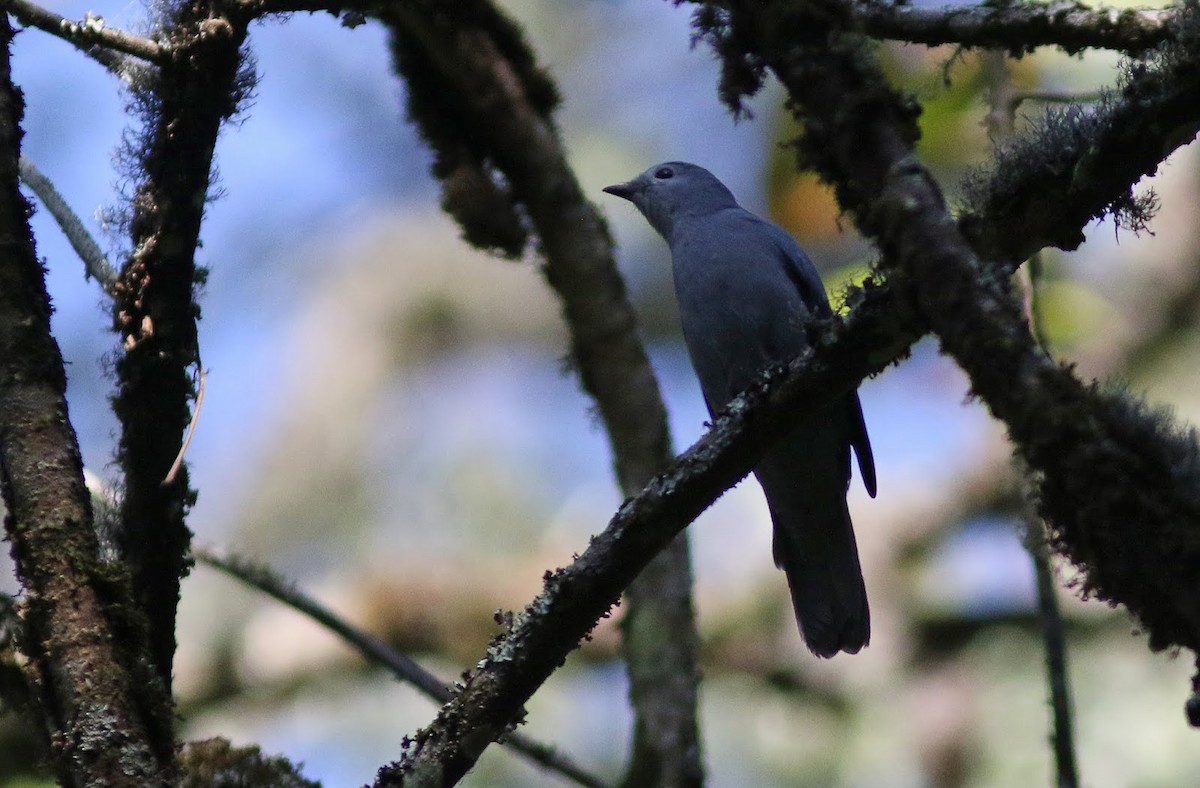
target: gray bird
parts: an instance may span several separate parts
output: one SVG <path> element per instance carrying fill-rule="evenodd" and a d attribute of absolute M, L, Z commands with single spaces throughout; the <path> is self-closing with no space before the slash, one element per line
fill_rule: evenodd
<path fill-rule="evenodd" d="M 604 191 L 631 201 L 668 244 L 672 255 L 674 282 L 686 344 L 711 415 L 748 387 L 765 368 L 795 359 L 808 345 L 806 327 L 813 319 L 833 316 L 819 273 L 792 237 L 780 227 L 741 208 L 727 187 L 708 171 L 688 162 L 668 162 L 651 168 L 629 182 L 606 187 Z M 808 417 L 764 454 L 754 473 L 765 493 L 773 524 L 773 552 L 776 565 L 786 573 L 799 629 L 810 651 L 827 658 L 841 651 L 856 653 L 869 642 L 869 609 L 846 499 L 850 478 L 850 450 L 853 446 L 864 486 L 873 498 L 876 492 L 875 468 L 857 391 Z"/>

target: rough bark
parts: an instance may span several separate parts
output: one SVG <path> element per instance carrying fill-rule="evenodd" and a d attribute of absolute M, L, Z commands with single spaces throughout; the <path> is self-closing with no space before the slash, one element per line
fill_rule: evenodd
<path fill-rule="evenodd" d="M 8 55 L 12 32 L 6 17 L 0 16 L 0 483 L 7 512 L 5 525 L 24 593 L 24 632 L 20 643 L 50 735 L 54 768 L 61 784 L 76 786 L 150 786 L 170 784 L 175 774 L 170 705 L 159 684 L 136 667 L 147 659 L 137 615 L 130 616 L 128 577 L 117 568 L 101 563 L 77 440 L 68 420 L 63 359 L 50 333 L 50 303 L 28 223 L 29 206 L 19 192 L 17 182 L 22 101 L 11 79 Z"/>
<path fill-rule="evenodd" d="M 124 351 L 116 364 L 118 383 L 112 406 L 122 425 L 118 457 L 125 482 L 116 541 L 131 570 L 136 597 L 149 622 L 155 666 L 169 688 L 175 647 L 175 620 L 181 578 L 189 571 L 187 513 L 195 498 L 185 465 L 168 481 L 168 474 L 180 450 L 183 433 L 191 419 L 190 403 L 195 395 L 191 371 L 200 365 L 196 324 L 200 310 L 193 297 L 199 274 L 194 258 L 209 188 L 214 146 L 222 122 L 231 116 L 248 86 L 239 73 L 245 29 L 217 15 L 211 3 L 181 4 L 166 25 L 173 55 L 152 80 L 139 86 L 135 95 L 147 125 L 138 155 L 137 167 L 143 178 L 134 195 L 130 223 L 133 250 L 114 288 L 114 328 L 120 335 Z"/>

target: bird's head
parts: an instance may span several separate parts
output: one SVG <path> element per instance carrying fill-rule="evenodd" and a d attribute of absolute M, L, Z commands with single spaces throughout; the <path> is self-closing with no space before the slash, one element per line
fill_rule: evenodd
<path fill-rule="evenodd" d="M 695 164 L 675 161 L 655 165 L 628 182 L 605 187 L 604 191 L 632 202 L 660 234 L 669 241 L 676 222 L 685 216 L 701 216 L 723 209 L 737 206 L 736 200 L 726 186 L 707 170 Z"/>

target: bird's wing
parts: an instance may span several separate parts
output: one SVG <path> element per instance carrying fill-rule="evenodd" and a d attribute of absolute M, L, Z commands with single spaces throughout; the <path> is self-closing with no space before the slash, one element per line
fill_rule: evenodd
<path fill-rule="evenodd" d="M 817 317 L 829 317 L 833 315 L 824 286 L 815 267 L 791 235 L 773 223 L 764 222 L 769 229 L 772 240 L 779 247 L 781 263 L 789 278 L 799 291 L 804 302 Z M 864 487 L 872 498 L 876 497 L 877 483 L 873 455 L 858 395 L 855 391 L 852 396 L 846 398 L 848 413 L 849 442 L 855 453 Z"/>
<path fill-rule="evenodd" d="M 778 249 L 780 261 L 787 275 L 799 292 L 804 302 L 816 317 L 830 317 L 833 313 L 829 303 L 824 285 L 814 265 L 789 233 L 774 223 L 763 221 L 769 236 Z"/>

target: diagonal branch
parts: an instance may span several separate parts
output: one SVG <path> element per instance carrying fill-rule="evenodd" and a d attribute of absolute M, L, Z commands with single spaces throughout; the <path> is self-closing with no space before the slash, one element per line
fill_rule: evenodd
<path fill-rule="evenodd" d="M 103 18 L 89 14 L 81 21 L 73 21 L 27 0 L 3 0 L 3 7 L 24 25 L 37 28 L 64 40 L 91 56 L 93 48 L 99 47 L 123 53 L 157 64 L 165 63 L 172 51 L 158 42 L 107 25 Z"/>
<path fill-rule="evenodd" d="M 118 276 L 117 272 L 79 218 L 50 181 L 29 158 L 22 156 L 19 163 L 21 180 L 33 191 L 57 222 L 74 250 L 85 264 L 86 273 L 96 279 L 105 291 L 111 293 L 115 286 Z"/>
<path fill-rule="evenodd" d="M 987 5 L 960 5 L 935 8 L 870 1 L 855 4 L 855 12 L 864 33 L 876 38 L 897 40 L 928 45 L 953 44 L 965 47 L 1000 48 L 1021 56 L 1039 46 L 1056 46 L 1071 54 L 1090 48 L 1110 49 L 1133 54 L 1145 51 L 1173 38 L 1170 23 L 1177 12 L 1173 9 L 1090 7 L 1074 0 L 1056 0 L 1048 3 L 1033 2 Z"/>
<path fill-rule="evenodd" d="M 370 662 L 385 667 L 399 680 L 409 684 L 434 701 L 444 704 L 453 698 L 453 688 L 409 657 L 397 651 L 381 640 L 357 628 L 268 568 L 236 556 L 223 556 L 205 547 L 193 547 L 194 559 L 265 593 L 280 602 L 309 617 L 341 638 Z M 514 732 L 505 738 L 504 743 L 544 767 L 580 785 L 601 788 L 606 784 L 584 771 L 552 747 Z"/>
<path fill-rule="evenodd" d="M 1110 215 L 1136 230 L 1145 223 L 1144 209 L 1132 195 L 1132 186 L 1139 178 L 1153 174 L 1170 153 L 1193 140 L 1200 126 L 1200 63 L 1193 44 L 1179 44 L 1164 50 L 1153 63 L 1128 65 L 1117 93 L 1105 97 L 1091 112 L 1076 108 L 1050 111 L 1032 132 L 1000 150 L 990 173 L 973 178 L 967 189 L 968 205 L 959 216 L 960 227 L 973 246 L 992 259 L 1019 262 L 1045 246 L 1074 250 L 1084 241 L 1083 229 L 1091 220 Z M 1196 26 L 1195 12 L 1190 12 L 1179 21 Z M 1047 199 L 1050 194 L 1060 195 L 1062 199 Z"/>
<path fill-rule="evenodd" d="M 847 9 L 835 1 L 821 7 L 782 3 L 711 3 L 701 25 L 724 49 L 727 97 L 734 99 L 769 66 L 785 85 L 806 132 L 796 145 L 803 160 L 835 185 L 841 204 L 883 249 L 888 270 L 903 274 L 905 287 L 947 351 L 970 376 L 973 390 L 1006 425 L 1018 451 L 1039 476 L 1040 509 L 1054 531 L 1056 547 L 1084 570 L 1084 590 L 1125 605 L 1146 625 L 1152 649 L 1177 644 L 1200 650 L 1200 591 L 1192 580 L 1200 569 L 1200 532 L 1190 527 L 1200 523 L 1200 454 L 1195 435 L 1129 397 L 1084 384 L 1037 349 L 1010 289 L 1006 270 L 984 263 L 976 250 L 996 254 L 986 241 L 971 247 L 967 240 L 1019 237 L 1011 251 L 1039 237 L 991 215 L 964 234 L 952 220 L 933 179 L 914 157 L 916 104 L 891 90 L 856 36 L 842 31 Z M 1066 198 L 1059 213 L 1078 217 L 1059 237 L 1077 242 L 1087 219 L 1106 208 L 1090 199 L 1102 194 L 1128 207 L 1129 184 L 1196 133 L 1200 65 L 1195 44 L 1200 26 L 1196 9 L 1187 6 L 1177 18 L 1177 46 L 1163 50 L 1155 68 L 1139 66 L 1124 87 L 1124 94 L 1092 115 L 1068 114 L 1047 125 L 1064 140 L 1076 135 L 1079 145 L 1046 153 L 1071 171 L 1042 172 L 1045 161 L 1023 162 L 1001 178 L 1058 183 L 1020 211 L 1037 209 L 1050 193 Z M 1114 157 L 1114 138 L 1129 142 L 1128 159 Z M 1134 127 L 1147 134 L 1147 141 L 1130 138 Z M 1114 169 L 1100 172 L 1099 161 L 1105 161 Z M 1005 203 L 999 213 L 1019 207 Z M 1133 117 L 1146 111 L 1153 120 Z"/>
<path fill-rule="evenodd" d="M 879 372 L 920 335 L 893 310 L 882 309 L 873 301 L 880 290 L 866 290 L 847 323 L 830 328 L 828 340 L 732 401 L 707 434 L 637 495 L 623 504 L 604 531 L 593 538 L 587 550 L 572 565 L 547 574 L 544 591 L 516 617 L 510 630 L 490 649 L 479 670 L 466 677 L 464 689 L 413 742 L 403 761 L 381 768 L 375 785 L 433 784 L 452 784 L 474 764 L 485 744 L 499 736 L 520 718 L 522 705 L 616 601 L 621 592 L 665 546 L 724 491 L 747 475 L 771 440 L 785 433 L 809 409 L 824 406 L 859 383 L 863 374 Z"/>

